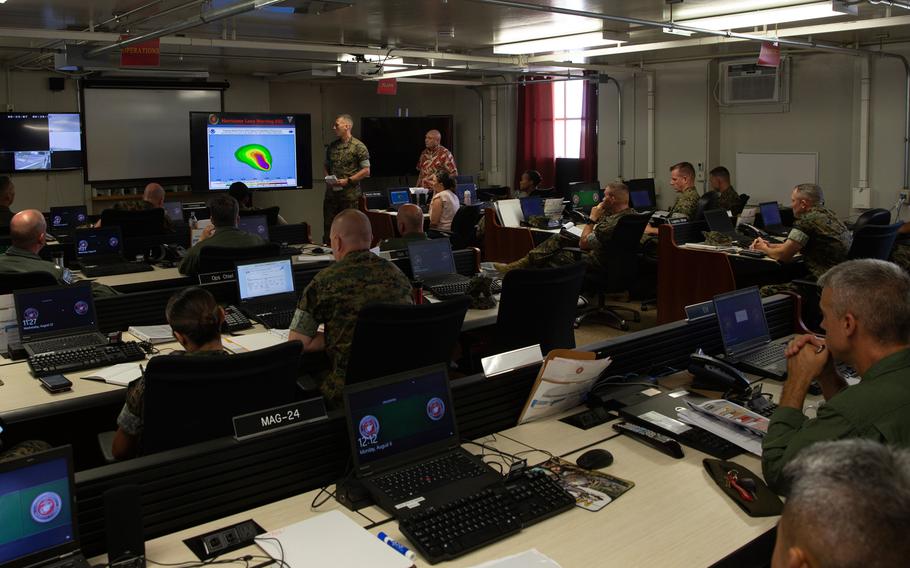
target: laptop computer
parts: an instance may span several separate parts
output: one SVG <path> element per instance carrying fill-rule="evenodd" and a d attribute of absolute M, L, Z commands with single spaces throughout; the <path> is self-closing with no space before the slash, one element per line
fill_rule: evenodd
<path fill-rule="evenodd" d="M 72 451 L 70 446 L 64 446 L 40 453 L 0 463 L 0 502 L 2 510 L 3 529 L 0 533 L 0 568 L 50 568 L 69 565 L 75 568 L 86 568 L 90 566 L 81 552 L 76 512 Z"/>
<path fill-rule="evenodd" d="M 42 353 L 80 347 L 89 347 L 108 344 L 107 337 L 99 332 L 94 306 L 90 282 L 80 282 L 72 285 L 26 289 L 13 292 L 21 343 L 26 352 L 30 356 Z"/>
<path fill-rule="evenodd" d="M 267 221 L 267 217 L 264 215 L 248 215 L 239 218 L 238 227 L 241 230 L 260 237 L 267 242 L 269 241 L 269 231 Z"/>
<path fill-rule="evenodd" d="M 535 197 L 528 197 L 526 198 L 521 198 L 520 201 L 523 217 L 526 222 L 532 217 L 537 216 L 544 216 L 544 202 L 543 198 Z"/>
<path fill-rule="evenodd" d="M 783 237 L 788 236 L 789 229 L 782 224 L 782 221 L 779 206 L 777 202 L 766 202 L 759 204 L 759 210 L 761 214 L 764 227 L 764 231 L 771 235 Z"/>
<path fill-rule="evenodd" d="M 718 232 L 731 238 L 736 245 L 747 249 L 755 239 L 739 233 L 734 226 L 731 218 L 725 209 L 712 209 L 704 212 L 705 219 L 711 231 Z"/>
<path fill-rule="evenodd" d="M 58 239 L 64 238 L 70 236 L 76 228 L 86 224 L 88 220 L 87 209 L 86 205 L 79 205 L 77 206 L 69 206 L 51 207 L 50 210 L 48 232 Z"/>
<path fill-rule="evenodd" d="M 465 294 L 471 278 L 457 274 L 450 241 L 444 238 L 419 241 L 408 241 L 408 250 L 413 280 L 422 282 L 423 286 L 428 289 L 439 298 Z"/>
<path fill-rule="evenodd" d="M 397 211 L 402 205 L 410 203 L 410 192 L 408 188 L 390 188 L 388 191 L 388 201 L 389 205 L 388 209 L 391 211 Z"/>
<path fill-rule="evenodd" d="M 80 264 L 83 274 L 89 277 L 95 277 L 118 274 L 126 274 L 150 271 L 154 269 L 145 263 L 129 262 L 123 257 L 123 241 L 119 227 L 104 227 L 100 228 L 76 229 L 74 236 L 76 247 L 76 257 Z"/>
<path fill-rule="evenodd" d="M 599 189 L 588 188 L 573 191 L 571 200 L 573 207 L 586 213 L 590 213 L 591 209 L 600 203 L 602 197 Z"/>
<path fill-rule="evenodd" d="M 182 202 L 165 201 L 163 205 L 166 216 L 173 222 L 178 222 L 182 223 L 184 221 L 183 208 Z"/>
<path fill-rule="evenodd" d="M 405 516 L 477 493 L 487 487 L 502 481 L 502 477 L 477 457 L 462 449 L 445 365 L 440 364 L 369 381 L 349 385 L 344 389 L 343 398 L 355 473 L 378 506 L 396 517 Z"/>
<path fill-rule="evenodd" d="M 758 287 L 751 287 L 715 296 L 713 301 L 727 360 L 740 369 L 761 376 L 782 380 L 787 377 L 787 364 L 785 350 L 789 337 L 772 342 Z"/>
<path fill-rule="evenodd" d="M 240 302 L 238 308 L 249 317 L 258 321 L 269 328 L 288 329 L 298 301 L 294 286 L 294 280 L 291 260 L 287 258 L 278 259 L 237 262 L 237 282 Z"/>
<path fill-rule="evenodd" d="M 652 211 L 657 208 L 656 201 L 656 193 L 654 179 L 651 178 L 628 179 L 625 183 L 629 190 L 632 207 L 640 211 Z"/>

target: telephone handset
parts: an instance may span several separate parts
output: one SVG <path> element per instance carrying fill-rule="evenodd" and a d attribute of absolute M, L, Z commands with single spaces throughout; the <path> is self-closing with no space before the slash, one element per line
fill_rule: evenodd
<path fill-rule="evenodd" d="M 701 386 L 711 390 L 730 391 L 741 394 L 747 392 L 750 388 L 750 383 L 743 373 L 729 363 L 707 355 L 700 349 L 690 355 L 688 371 L 695 376 L 694 386 Z"/>
<path fill-rule="evenodd" d="M 746 223 L 740 223 L 737 227 L 738 230 L 745 235 L 752 238 L 763 238 L 767 239 L 770 235 L 768 233 L 758 228 L 753 225 Z"/>

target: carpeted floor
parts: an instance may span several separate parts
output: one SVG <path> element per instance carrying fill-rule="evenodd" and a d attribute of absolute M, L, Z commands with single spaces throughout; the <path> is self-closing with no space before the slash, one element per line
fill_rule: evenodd
<path fill-rule="evenodd" d="M 624 301 L 624 296 L 616 296 L 616 300 L 609 300 L 608 305 L 613 305 L 632 308 L 639 311 L 641 315 L 641 322 L 633 322 L 633 316 L 627 312 L 619 312 L 622 316 L 627 318 L 630 327 L 629 331 L 624 331 L 605 325 L 603 318 L 592 316 L 585 320 L 575 331 L 576 345 L 580 347 L 606 339 L 649 328 L 655 326 L 657 314 L 656 308 L 652 306 L 646 311 L 641 311 L 641 303 Z"/>

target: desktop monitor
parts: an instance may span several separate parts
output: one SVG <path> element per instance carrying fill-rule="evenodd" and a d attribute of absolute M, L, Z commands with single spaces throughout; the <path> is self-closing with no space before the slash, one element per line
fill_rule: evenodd
<path fill-rule="evenodd" d="M 165 201 L 163 206 L 166 216 L 172 221 L 177 222 L 181 222 L 184 220 L 183 213 L 183 206 L 182 202 Z"/>
<path fill-rule="evenodd" d="M 444 239 L 431 239 L 423 241 L 412 241 L 408 243 L 408 251 L 412 273 L 414 280 L 420 280 L 439 275 L 454 274 L 456 269 L 450 241 Z"/>
<path fill-rule="evenodd" d="M 292 264 L 289 258 L 264 261 L 257 261 L 237 264 L 237 279 L 240 301 L 247 301 L 258 298 L 294 292 L 294 284 Z"/>
<path fill-rule="evenodd" d="M 778 226 L 782 225 L 782 221 L 779 206 L 777 202 L 767 202 L 758 204 L 762 218 L 762 222 L 765 227 Z"/>
<path fill-rule="evenodd" d="M 0 113 L 0 173 L 9 173 L 31 171 L 48 171 L 82 168 L 82 133 L 80 113 L 50 113 L 16 112 L 14 113 Z"/>
<path fill-rule="evenodd" d="M 260 237 L 267 242 L 269 241 L 269 233 L 267 221 L 267 217 L 264 215 L 251 215 L 247 216 L 243 216 L 239 218 L 238 228 L 241 230 Z"/>
<path fill-rule="evenodd" d="M 572 191 L 571 200 L 573 207 L 587 211 L 600 203 L 602 197 L 598 182 L 577 182 L 569 185 Z"/>

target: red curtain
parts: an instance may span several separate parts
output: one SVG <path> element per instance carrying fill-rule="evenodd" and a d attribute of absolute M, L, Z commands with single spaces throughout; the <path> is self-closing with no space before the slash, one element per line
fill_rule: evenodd
<path fill-rule="evenodd" d="M 582 113 L 581 144 L 581 150 L 580 154 L 581 162 L 582 179 L 591 181 L 598 180 L 597 155 L 597 132 L 598 110 L 598 84 L 596 80 L 589 80 L 584 82 Z M 606 184 L 605 180 L 601 180 L 602 186 Z"/>
<path fill-rule="evenodd" d="M 549 188 L 554 186 L 555 166 L 553 131 L 553 83 L 532 83 L 518 87 L 516 172 L 514 189 L 517 189 L 521 174 L 527 170 L 537 170 L 542 178 L 541 188 Z"/>

